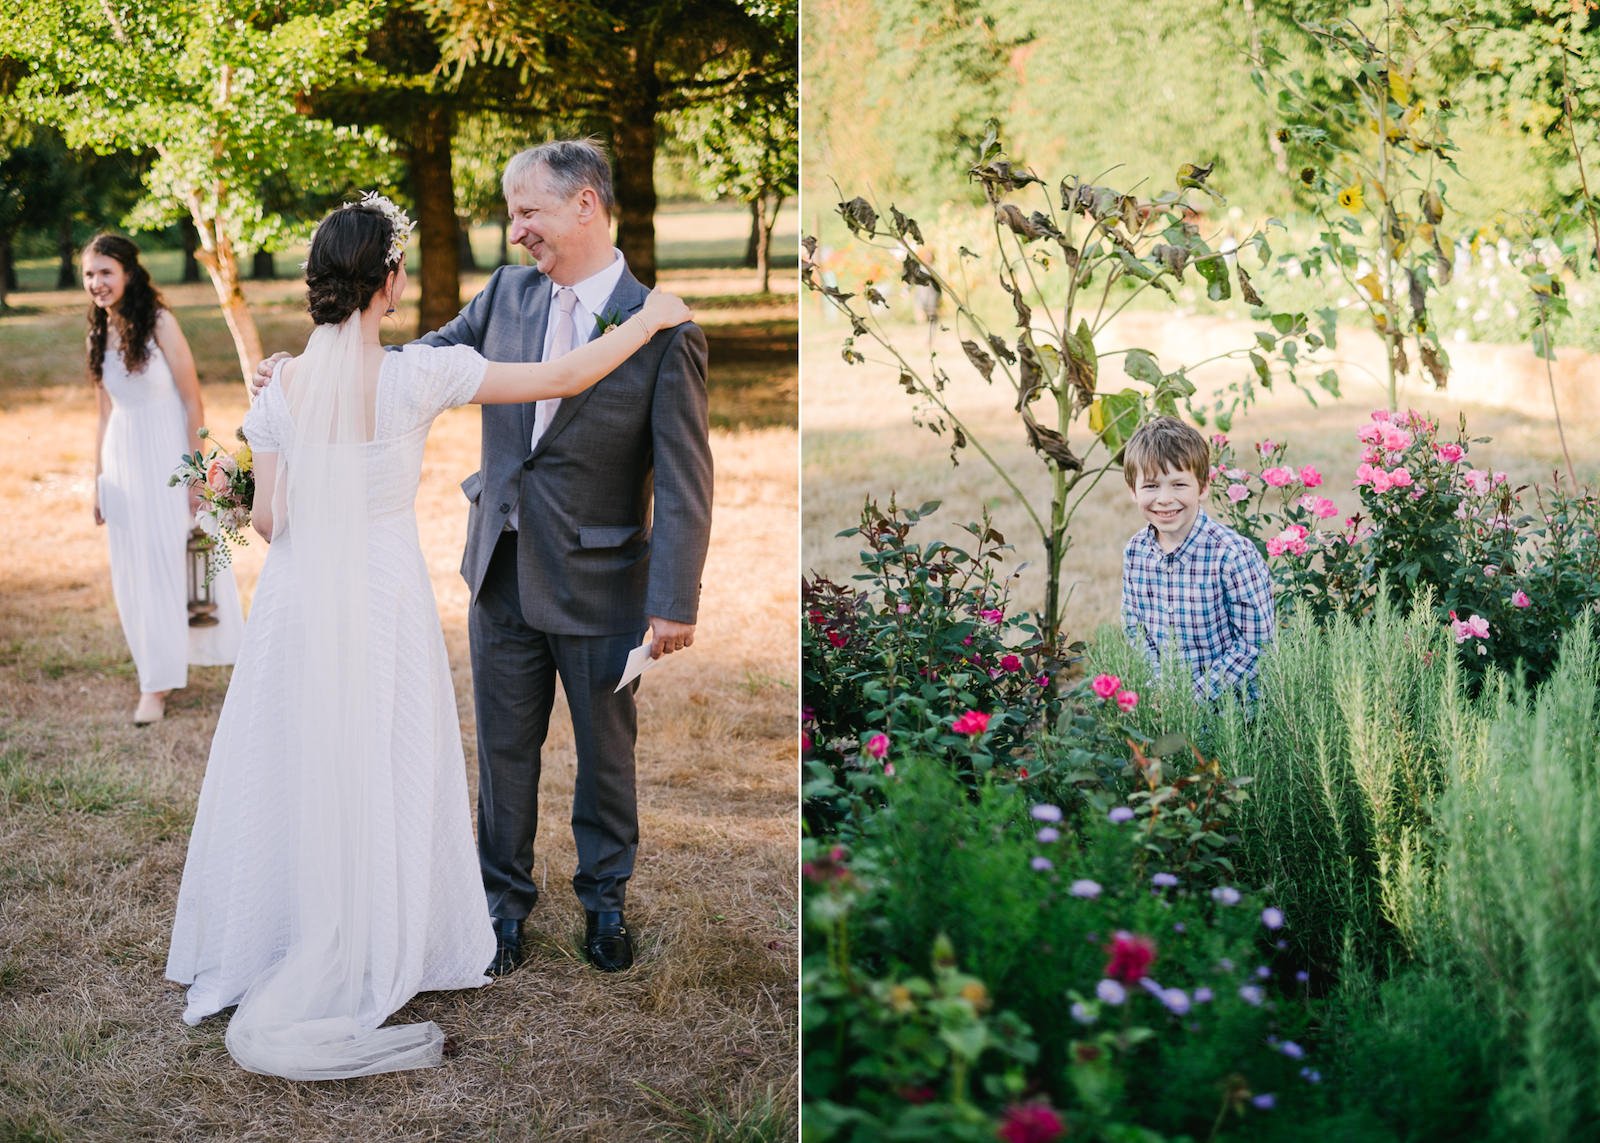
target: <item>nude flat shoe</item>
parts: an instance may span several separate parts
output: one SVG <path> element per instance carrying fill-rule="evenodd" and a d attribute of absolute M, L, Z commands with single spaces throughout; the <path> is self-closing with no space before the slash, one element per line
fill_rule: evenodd
<path fill-rule="evenodd" d="M 164 703 L 165 695 L 158 693 L 142 693 L 133 720 L 134 725 L 139 726 L 148 725 L 163 719 L 164 715 Z"/>

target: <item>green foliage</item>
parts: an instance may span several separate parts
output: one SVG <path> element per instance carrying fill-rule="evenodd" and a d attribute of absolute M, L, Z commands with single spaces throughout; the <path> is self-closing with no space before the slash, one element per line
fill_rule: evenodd
<path fill-rule="evenodd" d="M 1441 232 L 1449 189 L 1446 174 L 1457 174 L 1450 123 L 1454 104 L 1447 94 L 1423 86 L 1427 61 L 1459 30 L 1455 21 L 1443 21 L 1433 41 L 1405 8 L 1384 6 L 1355 16 L 1339 10 L 1325 21 L 1301 20 L 1297 25 L 1325 52 L 1321 68 L 1309 75 L 1290 67 L 1282 53 L 1267 50 L 1262 65 L 1279 85 L 1275 103 L 1298 186 L 1322 226 L 1315 242 L 1294 264 L 1306 273 L 1336 276 L 1345 284 L 1345 297 L 1358 307 L 1385 343 L 1389 408 L 1396 408 L 1398 379 L 1412 368 L 1406 351 L 1408 337 L 1427 377 L 1439 388 L 1448 380 L 1448 361 L 1428 306 L 1439 285 L 1448 283 L 1452 270 L 1451 243 Z M 1258 70 L 1255 82 L 1266 91 L 1266 75 Z"/>
<path fill-rule="evenodd" d="M 1437 883 L 1417 886 L 1416 908 L 1437 910 L 1442 936 L 1435 955 L 1462 968 L 1476 1000 L 1498 1021 L 1515 1064 L 1495 1103 L 1507 1136 L 1573 1141 L 1587 1137 L 1600 1108 L 1592 1077 L 1600 1062 L 1600 1008 L 1593 999 L 1600 980 L 1592 939 L 1600 924 L 1600 821 L 1595 792 L 1600 783 L 1600 748 L 1594 728 L 1600 720 L 1600 651 L 1591 617 L 1585 616 L 1562 643 L 1559 665 L 1535 696 L 1521 686 L 1498 693 L 1477 749 L 1459 750 L 1447 756 L 1449 787 L 1438 812 Z"/>
<path fill-rule="evenodd" d="M 1453 440 L 1443 440 L 1437 423 L 1414 411 L 1392 417 L 1380 412 L 1355 434 L 1365 447 L 1353 474 L 1366 514 L 1334 523 L 1331 503 L 1311 492 L 1323 479 L 1315 470 L 1286 464 L 1286 445 L 1265 441 L 1252 450 L 1260 474 L 1236 467 L 1232 447 L 1224 440 L 1217 446 L 1211 510 L 1260 546 L 1271 564 L 1283 611 L 1305 610 L 1320 621 L 1337 612 L 1362 615 L 1382 591 L 1402 610 L 1427 597 L 1439 623 L 1452 623 L 1463 668 L 1474 690 L 1490 667 L 1509 672 L 1522 665 L 1536 681 L 1553 666 L 1561 633 L 1600 600 L 1600 498 L 1554 483 L 1529 489 L 1512 487 L 1504 474 L 1470 468 L 1472 444 L 1463 418 Z"/>
<path fill-rule="evenodd" d="M 1173 189 L 1147 196 L 1069 175 L 1053 186 L 1005 155 L 992 121 L 968 176 L 984 192 L 991 241 L 980 254 L 935 232 L 932 245 L 960 250 L 957 266 L 936 266 L 922 225 L 890 204 L 887 217 L 860 195 L 838 205 L 837 212 L 857 241 L 896 253 L 902 282 L 925 294 L 927 310 L 949 302 L 966 363 L 991 386 L 998 375 L 1012 387 L 1022 431 L 1052 480 L 1048 515 L 1043 517 L 946 396 L 948 374 L 930 340 L 927 369 L 915 368 L 884 323 L 885 295 L 872 281 L 841 287 L 834 272 L 816 265 L 817 240 L 807 237 L 801 281 L 847 317 L 852 328 L 841 349 L 846 362 L 864 364 L 863 343 L 887 354 L 877 364 L 896 371 L 900 385 L 919 402 L 917 422 L 949 438 L 952 463 L 969 447 L 978 453 L 1026 509 L 1047 554 L 1044 630 L 1059 636 L 1064 624 L 1063 572 L 1075 511 L 1103 476 L 1119 468 L 1122 445 L 1144 418 L 1183 410 L 1204 423 L 1209 411 L 1191 401 L 1197 391 L 1188 374 L 1209 361 L 1231 358 L 1247 369 L 1209 412 L 1222 424 L 1274 378 L 1262 351 L 1278 353 L 1294 382 L 1299 343 L 1321 346 L 1303 314 L 1273 311 L 1255 291 L 1242 259 L 1225 250 L 1219 233 L 1203 234 L 1195 202 L 1222 199 L 1207 183 L 1213 167 L 1189 162 L 1176 166 Z M 1110 347 L 1108 326 L 1118 313 L 1151 289 L 1171 297 L 1189 269 L 1203 280 L 1211 301 L 1226 301 L 1237 290 L 1271 326 L 1234 350 L 1170 367 L 1139 346 Z M 1265 234 L 1252 234 L 1245 243 L 1264 266 L 1272 255 Z M 1002 337 L 995 325 L 1009 325 L 1013 332 Z"/>
<path fill-rule="evenodd" d="M 297 104 L 309 87 L 352 70 L 351 57 L 374 22 L 366 7 L 310 0 L 278 5 L 269 17 L 255 4 L 218 1 L 195 9 L 150 2 L 117 5 L 115 10 L 85 0 L 71 3 L 18 3 L 0 23 L 0 50 L 27 62 L 29 70 L 16 87 L 13 104 L 23 115 L 61 127 L 71 147 L 156 152 L 156 161 L 145 181 L 150 193 L 129 220 L 135 228 L 160 228 L 191 212 L 203 233 L 215 225 L 235 247 L 258 248 L 305 224 L 268 213 L 251 190 L 275 173 L 291 174 L 300 185 L 335 193 L 370 177 L 385 145 L 380 138 L 304 115 Z"/>
<path fill-rule="evenodd" d="M 1139 831 L 1095 813 L 1064 821 L 1056 837 L 1041 832 L 1041 810 L 1023 788 L 989 781 L 972 802 L 941 763 L 905 758 L 883 808 L 847 853 L 808 842 L 804 906 L 810 934 L 803 972 L 806 1120 L 810 1139 L 929 1138 L 930 1124 L 971 1123 L 972 1138 L 994 1138 L 993 1117 L 1028 1091 L 1042 1093 L 1081 1138 L 1203 1137 L 1218 1122 L 1256 1138 L 1292 1138 L 1296 1111 L 1316 1107 L 1316 1088 L 1299 1071 L 1317 1064 L 1315 1052 L 1304 1045 L 1305 1011 L 1280 981 L 1260 903 L 1246 895 L 1220 896 L 1186 884 L 1155 890 L 1130 861 Z M 1138 937 L 1148 941 L 1154 960 L 1119 966 L 1111 946 Z M 1280 1110 L 1267 1116 L 1250 1101 L 1271 1092 Z M 979 1136 L 972 1106 L 986 1107 L 987 1136 Z"/>
<path fill-rule="evenodd" d="M 1463 747 L 1468 709 L 1449 634 L 1423 607 L 1405 617 L 1381 596 L 1365 621 L 1340 614 L 1319 629 L 1304 612 L 1293 615 L 1259 662 L 1259 698 L 1253 709 L 1234 702 L 1210 713 L 1195 703 L 1183 675 L 1165 671 L 1158 683 L 1128 650 L 1120 634 L 1105 633 L 1090 653 L 1097 668 L 1116 669 L 1145 696 L 1130 721 L 1151 737 L 1197 722 L 1197 744 L 1229 771 L 1253 779 L 1235 824 L 1241 841 L 1235 857 L 1243 883 L 1268 887 L 1293 922 L 1287 933 L 1299 956 L 1329 974 L 1349 956 L 1359 965 L 1376 965 L 1416 936 L 1420 922 L 1405 889 L 1408 878 L 1424 876 L 1429 858 L 1427 828 L 1433 800 L 1443 786 L 1444 758 Z"/>
<path fill-rule="evenodd" d="M 1010 578 L 1000 569 L 1009 549 L 987 520 L 962 527 L 977 542 L 971 552 L 939 539 L 920 544 L 911 533 L 938 505 L 903 511 L 891 500 L 886 512 L 868 499 L 859 525 L 842 534 L 860 537 L 863 591 L 816 577 L 803 581 L 802 685 L 814 783 L 807 788 L 807 817 L 815 832 L 834 832 L 852 790 L 867 797 L 880 783 L 885 761 L 911 755 L 939 757 L 969 780 L 1010 759 L 1041 720 L 1050 717 L 1056 702 L 1048 683 L 1055 659 L 1033 623 L 1007 612 Z M 969 711 L 989 716 L 981 733 L 965 733 L 956 724 Z M 875 735 L 886 735 L 875 752 L 867 748 Z"/>

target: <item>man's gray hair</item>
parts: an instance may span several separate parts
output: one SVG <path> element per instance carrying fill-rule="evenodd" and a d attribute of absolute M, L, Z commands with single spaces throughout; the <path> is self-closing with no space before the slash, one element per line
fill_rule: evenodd
<path fill-rule="evenodd" d="M 609 161 L 602 145 L 596 138 L 553 140 L 517 153 L 508 163 L 502 179 L 503 193 L 509 198 L 512 192 L 527 187 L 536 169 L 542 167 L 548 174 L 558 193 L 568 199 L 587 186 L 595 191 L 609 219 L 615 212 L 615 202 Z"/>

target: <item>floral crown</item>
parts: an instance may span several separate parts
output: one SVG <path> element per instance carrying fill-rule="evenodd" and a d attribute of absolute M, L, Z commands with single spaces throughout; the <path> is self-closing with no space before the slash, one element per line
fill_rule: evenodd
<path fill-rule="evenodd" d="M 367 191 L 358 201 L 345 204 L 342 209 L 369 208 L 383 215 L 392 225 L 390 245 L 385 261 L 388 266 L 398 266 L 403 260 L 408 240 L 414 226 L 413 222 L 399 206 L 387 197 L 374 191 Z"/>

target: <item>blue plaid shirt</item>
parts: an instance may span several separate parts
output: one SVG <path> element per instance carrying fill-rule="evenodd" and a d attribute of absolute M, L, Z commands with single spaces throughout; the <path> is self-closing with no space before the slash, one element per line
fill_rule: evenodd
<path fill-rule="evenodd" d="M 1122 620 L 1127 636 L 1158 668 L 1161 648 L 1171 640 L 1193 672 L 1197 697 L 1208 700 L 1240 686 L 1253 695 L 1257 656 L 1274 635 L 1275 615 L 1270 570 L 1253 544 L 1200 509 L 1190 533 L 1173 553 L 1162 552 L 1154 528 L 1147 526 L 1134 535 L 1125 547 L 1122 584 Z"/>

